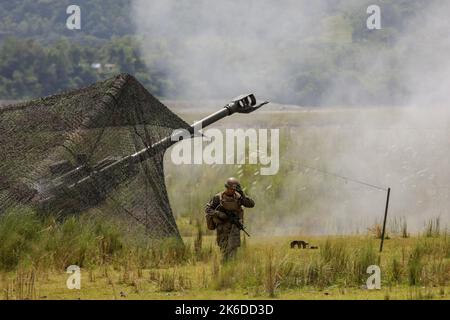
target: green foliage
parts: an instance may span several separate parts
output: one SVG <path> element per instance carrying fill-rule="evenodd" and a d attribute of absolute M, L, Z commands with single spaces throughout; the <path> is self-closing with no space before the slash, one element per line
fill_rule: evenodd
<path fill-rule="evenodd" d="M 21 99 L 49 95 L 53 93 L 86 86 L 94 82 L 110 77 L 114 74 L 122 72 L 133 74 L 156 95 L 162 93 L 162 84 L 155 73 L 148 69 L 139 54 L 139 46 L 136 38 L 127 36 L 119 38 L 113 38 L 108 42 L 93 46 L 86 45 L 70 42 L 64 38 L 55 42 L 50 46 L 45 46 L 35 40 L 28 39 L 10 38 L 6 39 L 0 48 L 0 96 L 4 99 Z M 103 68 L 97 69 L 92 68 L 94 63 L 100 63 Z"/>
<path fill-rule="evenodd" d="M 76 2 L 68 0 L 21 0 L 19 1 L 4 1 L 0 2 L 0 26 L 1 34 L 12 35 L 23 37 L 33 37 L 48 42 L 63 36 L 73 38 L 79 41 L 86 41 L 90 38 L 108 39 L 114 36 L 122 36 L 132 34 L 133 28 L 130 13 L 131 0 L 111 0 L 107 2 L 100 0 L 77 0 Z M 82 29 L 79 31 L 71 31 L 66 28 L 66 20 L 68 16 L 66 12 L 67 7 L 73 4 L 80 6 L 82 17 Z"/>
<path fill-rule="evenodd" d="M 37 218 L 34 213 L 26 209 L 14 211 L 4 215 L 0 219 L 0 270 L 11 270 L 13 269 L 36 250 L 36 241 L 40 238 L 39 231 L 42 226 L 41 222 Z"/>
<path fill-rule="evenodd" d="M 402 275 L 402 266 L 396 257 L 393 257 L 391 263 L 391 265 L 389 275 L 389 281 L 392 283 L 398 283 L 401 281 Z"/>
<path fill-rule="evenodd" d="M 171 85 L 162 76 L 161 71 L 155 68 L 149 70 L 141 57 L 139 50 L 139 40 L 133 37 L 134 29 L 130 14 L 131 0 L 122 1 L 116 0 L 106 2 L 99 0 L 90 1 L 81 0 L 74 3 L 81 7 L 82 21 L 81 30 L 74 31 L 66 29 L 66 8 L 74 2 L 67 0 L 22 0 L 11 2 L 0 2 L 0 99 L 24 99 L 52 94 L 85 86 L 118 73 L 131 73 L 156 95 L 160 95 L 164 85 Z M 103 69 L 94 69 L 91 64 L 101 63 Z"/>
<path fill-rule="evenodd" d="M 409 284 L 412 286 L 418 285 L 420 284 L 422 279 L 423 263 L 423 257 L 425 252 L 423 243 L 418 243 L 411 253 L 408 262 L 408 276 Z"/>
<path fill-rule="evenodd" d="M 2 215 L 0 219 L 0 271 L 7 271 L 14 270 L 22 266 L 30 266 L 37 269 L 41 268 L 63 270 L 68 266 L 73 264 L 85 267 L 131 263 L 141 267 L 176 265 L 181 262 L 186 261 L 190 252 L 188 248 L 175 239 L 169 239 L 162 241 L 156 241 L 149 239 L 144 229 L 139 227 L 131 228 L 120 219 L 107 218 L 90 214 L 68 217 L 60 222 L 51 217 L 39 217 L 32 211 L 26 208 L 16 208 Z"/>
<path fill-rule="evenodd" d="M 357 250 L 354 260 L 353 265 L 353 269 L 354 269 L 353 273 L 355 277 L 355 282 L 365 283 L 365 281 L 367 278 L 367 268 L 372 265 L 377 265 L 377 255 L 371 241 L 367 241 L 367 243 Z"/>
<path fill-rule="evenodd" d="M 319 246 L 318 250 L 293 250 L 289 248 L 289 238 L 251 238 L 248 245 L 239 251 L 236 259 L 222 264 L 218 262 L 220 258 L 218 250 L 212 250 L 208 255 L 204 250 L 202 260 L 196 260 L 195 239 L 186 238 L 184 245 L 172 239 L 157 242 L 149 240 L 142 229 L 131 229 L 122 222 L 106 216 L 74 216 L 59 222 L 49 217 L 43 219 L 25 208 L 18 208 L 1 217 L 0 223 L 0 290 L 3 286 L 5 299 L 18 298 L 35 299 L 34 289 L 44 290 L 49 282 L 47 275 L 55 272 L 63 276 L 58 283 L 63 283 L 66 279 L 65 268 L 70 264 L 77 264 L 89 272 L 89 283 L 85 282 L 84 286 L 94 285 L 96 290 L 110 290 L 100 287 L 105 282 L 114 289 L 116 285 L 138 293 L 143 290 L 148 293 L 185 292 L 188 296 L 199 290 L 208 294 L 214 290 L 218 293 L 241 292 L 247 297 L 282 298 L 288 292 L 302 295 L 306 292 L 317 290 L 326 293 L 338 287 L 343 295 L 347 290 L 360 289 L 367 277 L 366 270 L 369 265 L 379 265 L 382 271 L 382 287 L 403 286 L 413 286 L 412 290 L 436 288 L 446 288 L 450 280 L 450 264 L 446 256 L 449 245 L 448 237 L 442 235 L 435 238 L 394 238 L 379 261 L 374 248 L 378 241 L 367 237 L 332 237 L 310 239 Z M 206 237 L 202 240 L 208 245 L 213 245 L 214 237 Z M 408 258 L 404 261 L 399 260 L 399 254 L 404 249 Z M 396 289 L 388 293 L 398 293 Z"/>

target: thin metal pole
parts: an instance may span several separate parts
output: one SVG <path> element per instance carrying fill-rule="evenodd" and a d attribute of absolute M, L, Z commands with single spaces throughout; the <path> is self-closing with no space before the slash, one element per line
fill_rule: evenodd
<path fill-rule="evenodd" d="M 383 245 L 385 236 L 385 232 L 387 219 L 388 210 L 389 206 L 390 194 L 391 188 L 388 188 L 387 193 L 386 204 L 384 217 L 382 233 L 381 238 L 380 249 L 380 253 L 381 253 L 383 249 Z"/>

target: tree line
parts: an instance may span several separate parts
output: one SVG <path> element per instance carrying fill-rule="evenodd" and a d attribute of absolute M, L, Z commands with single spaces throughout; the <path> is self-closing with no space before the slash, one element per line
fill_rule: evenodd
<path fill-rule="evenodd" d="M 0 99 L 21 99 L 48 95 L 58 92 L 84 86 L 121 72 L 126 72 L 134 75 L 155 95 L 160 95 L 164 88 L 164 82 L 160 79 L 164 79 L 163 71 L 156 68 L 148 68 L 140 55 L 138 42 L 133 36 L 123 36 L 93 46 L 81 44 L 64 39 L 59 40 L 47 46 L 33 39 L 7 38 L 0 47 Z"/>

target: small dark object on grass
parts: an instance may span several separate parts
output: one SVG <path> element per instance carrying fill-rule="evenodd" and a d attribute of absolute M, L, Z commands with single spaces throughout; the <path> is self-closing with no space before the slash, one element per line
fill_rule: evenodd
<path fill-rule="evenodd" d="M 298 249 L 299 248 L 302 247 L 303 249 L 307 248 L 308 245 L 309 247 L 309 243 L 305 241 L 301 240 L 295 240 L 290 243 L 290 246 L 292 249 L 295 248 L 296 245 Z"/>
<path fill-rule="evenodd" d="M 310 246 L 310 249 L 318 249 L 318 246 Z"/>

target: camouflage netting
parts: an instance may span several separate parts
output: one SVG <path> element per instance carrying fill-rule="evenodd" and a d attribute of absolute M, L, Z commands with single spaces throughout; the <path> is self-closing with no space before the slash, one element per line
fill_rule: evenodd
<path fill-rule="evenodd" d="M 0 214 L 17 205 L 33 206 L 40 212 L 55 214 L 60 216 L 92 210 L 99 210 L 107 214 L 123 214 L 145 225 L 151 235 L 157 237 L 173 236 L 180 237 L 170 206 L 164 180 L 163 158 L 165 149 L 150 153 L 148 159 L 133 166 L 117 166 L 105 176 L 76 183 L 93 172 L 97 172 L 118 160 L 150 145 L 171 134 L 174 129 L 190 126 L 153 97 L 133 76 L 122 74 L 115 77 L 82 89 L 6 107 L 0 109 Z"/>

